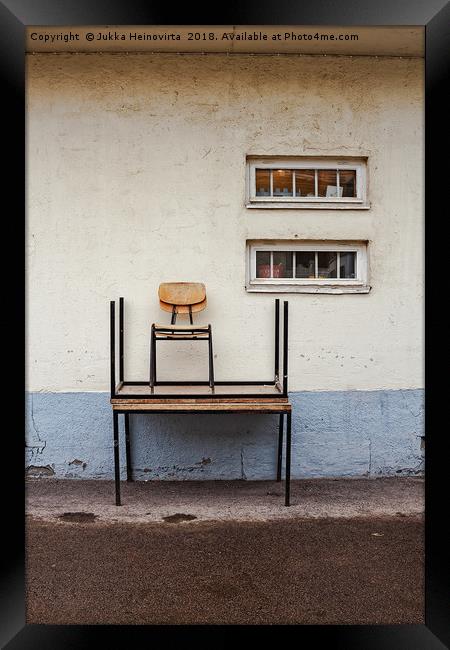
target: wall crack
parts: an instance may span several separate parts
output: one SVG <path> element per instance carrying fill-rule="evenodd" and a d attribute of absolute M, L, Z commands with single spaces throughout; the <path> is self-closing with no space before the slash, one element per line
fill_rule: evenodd
<path fill-rule="evenodd" d="M 242 445 L 241 447 L 240 457 L 241 463 L 241 477 L 243 480 L 247 480 L 247 479 L 244 466 L 244 451 Z"/>
<path fill-rule="evenodd" d="M 403 390 L 400 391 L 400 392 L 403 399 L 406 407 L 407 409 L 411 414 L 414 418 L 419 418 L 421 415 L 423 410 L 421 407 L 418 413 L 415 413 L 411 408 L 405 395 Z"/>
<path fill-rule="evenodd" d="M 41 438 L 38 428 L 35 421 L 34 414 L 34 407 L 33 394 L 30 395 L 31 402 L 31 406 L 30 413 L 32 426 L 33 430 L 39 442 L 44 444 L 38 445 L 29 445 L 26 440 L 25 446 L 31 450 L 32 457 L 36 454 L 42 454 L 47 445 L 46 441 Z"/>

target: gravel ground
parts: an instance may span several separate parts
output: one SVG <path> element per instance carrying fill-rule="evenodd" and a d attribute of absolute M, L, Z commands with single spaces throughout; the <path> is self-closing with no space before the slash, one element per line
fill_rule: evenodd
<path fill-rule="evenodd" d="M 48 522 L 30 518 L 27 527 L 27 622 L 57 624 L 337 624 L 403 624 L 424 622 L 423 523 L 418 517 L 287 520 L 257 522 L 99 523 Z"/>
<path fill-rule="evenodd" d="M 294 481 L 292 508 L 284 508 L 281 485 L 271 482 L 132 483 L 124 486 L 124 507 L 113 507 L 113 483 L 104 481 L 31 480 L 27 487 L 27 622 L 55 624 L 400 624 L 422 624 L 424 620 L 423 480 L 404 479 Z"/>
<path fill-rule="evenodd" d="M 376 479 L 323 479 L 297 480 L 291 482 L 291 507 L 285 508 L 284 503 L 284 485 L 273 481 L 183 481 L 179 482 L 159 481 L 121 482 L 122 506 L 114 506 L 114 482 L 101 480 L 70 480 L 36 479 L 27 481 L 27 511 L 35 517 L 52 520 L 67 511 L 80 511 L 94 514 L 103 521 L 116 521 L 132 523 L 162 521 L 164 517 L 181 512 L 195 516 L 198 521 L 264 521 L 276 519 L 297 518 L 350 517 L 412 515 L 422 514 L 424 509 L 424 481 L 419 478 L 380 478 Z"/>

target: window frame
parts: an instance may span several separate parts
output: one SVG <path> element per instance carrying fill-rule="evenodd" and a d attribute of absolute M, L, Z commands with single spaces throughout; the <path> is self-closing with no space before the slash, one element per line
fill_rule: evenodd
<path fill-rule="evenodd" d="M 362 157 L 357 159 L 334 157 L 316 157 L 302 156 L 289 158 L 283 157 L 265 157 L 247 156 L 246 163 L 247 170 L 246 185 L 246 208 L 294 208 L 299 209 L 303 208 L 316 209 L 368 209 L 370 205 L 367 200 L 367 157 Z M 328 170 L 350 170 L 356 172 L 356 197 L 318 197 L 274 196 L 270 197 L 256 196 L 256 169 L 290 169 L 294 170 L 301 169 Z"/>
<path fill-rule="evenodd" d="M 281 292 L 304 293 L 368 293 L 371 288 L 368 283 L 368 241 L 333 240 L 321 241 L 307 240 L 302 241 L 290 240 L 247 240 L 246 287 L 247 292 Z M 267 252 L 356 252 L 356 278 L 256 278 L 256 255 L 258 251 Z"/>

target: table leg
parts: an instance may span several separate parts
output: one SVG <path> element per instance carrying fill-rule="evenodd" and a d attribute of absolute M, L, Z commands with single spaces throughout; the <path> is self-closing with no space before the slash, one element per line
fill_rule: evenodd
<path fill-rule="evenodd" d="M 127 482 L 133 482 L 132 473 L 131 454 L 130 431 L 129 417 L 129 413 L 125 413 L 124 416 L 125 440 L 126 446 L 126 458 Z"/>
<path fill-rule="evenodd" d="M 281 482 L 282 460 L 283 434 L 284 418 L 284 414 L 280 414 L 279 419 L 279 431 L 278 442 L 277 465 L 277 482 Z"/>
<path fill-rule="evenodd" d="M 120 489 L 120 475 L 119 452 L 119 434 L 118 413 L 115 411 L 113 411 L 113 425 L 114 447 L 114 459 L 115 481 L 115 492 L 116 506 L 121 506 Z"/>
<path fill-rule="evenodd" d="M 287 417 L 286 445 L 286 452 L 285 485 L 285 506 L 290 506 L 290 485 L 291 463 L 291 418 L 292 420 L 291 412 L 287 412 Z"/>

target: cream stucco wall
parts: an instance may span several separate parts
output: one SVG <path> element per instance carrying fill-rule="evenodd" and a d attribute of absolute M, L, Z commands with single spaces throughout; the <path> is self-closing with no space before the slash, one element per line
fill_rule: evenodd
<path fill-rule="evenodd" d="M 284 295 L 290 306 L 290 391 L 416 388 L 423 386 L 423 60 L 418 58 L 141 54 L 44 54 L 27 56 L 27 386 L 30 391 L 106 391 L 109 386 L 109 301 L 123 295 L 127 302 L 126 378 L 144 380 L 148 373 L 148 330 L 150 322 L 167 318 L 159 310 L 156 293 L 159 281 L 196 279 L 207 284 L 209 305 L 203 319 L 213 324 L 217 379 L 264 379 L 272 376 L 273 294 L 250 294 L 245 291 L 245 247 L 247 239 L 274 238 L 369 240 L 369 295 Z M 245 208 L 245 160 L 250 155 L 368 155 L 370 210 L 249 210 Z M 175 356 L 175 344 L 161 345 L 160 378 L 206 377 L 207 363 L 196 347 L 181 343 Z"/>

